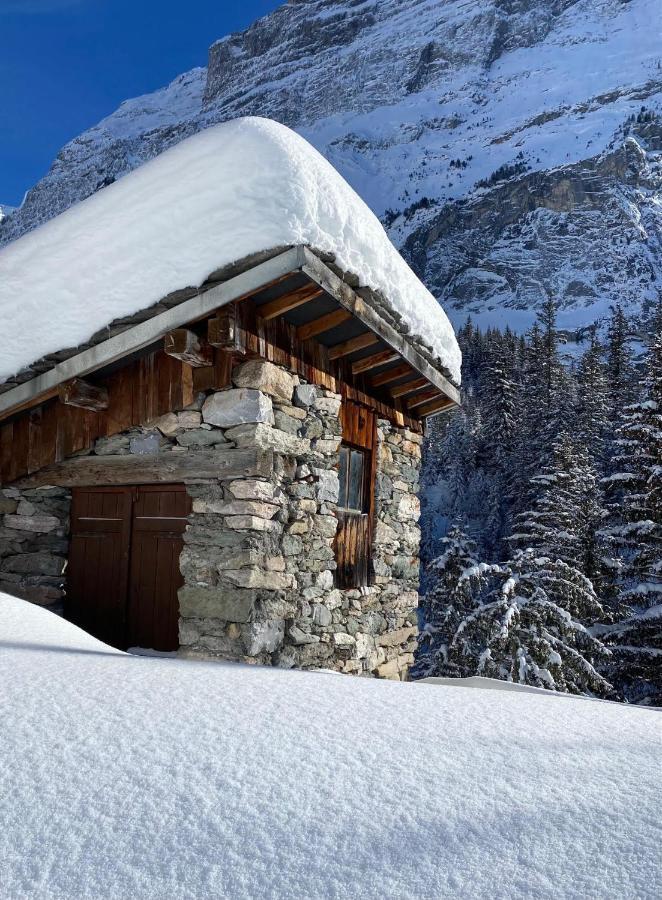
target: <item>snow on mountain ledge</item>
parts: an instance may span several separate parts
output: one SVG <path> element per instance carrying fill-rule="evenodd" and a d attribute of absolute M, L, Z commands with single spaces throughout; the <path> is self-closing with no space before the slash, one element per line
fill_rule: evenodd
<path fill-rule="evenodd" d="M 360 277 L 364 285 L 382 293 L 410 329 L 410 335 L 432 346 L 442 365 L 459 384 L 461 355 L 451 326 L 444 312 L 391 244 L 378 219 L 335 170 L 310 144 L 285 126 L 256 116 L 219 124 L 183 141 L 0 251 L 0 316 L 12 320 L 12 339 L 0 363 L 0 379 L 9 377 L 43 355 L 80 344 L 113 320 L 148 307 L 176 289 L 200 285 L 212 271 L 251 254 L 285 245 L 306 244 L 319 251 L 334 254 L 340 268 Z"/>
<path fill-rule="evenodd" d="M 45 610 L 0 593 L 0 854 L 4 898 L 230 897 L 235 898 L 453 897 L 470 899 L 656 898 L 662 895 L 659 861 L 659 752 L 662 717 L 655 711 L 566 696 L 405 683 L 229 664 L 137 657 L 113 650 Z"/>

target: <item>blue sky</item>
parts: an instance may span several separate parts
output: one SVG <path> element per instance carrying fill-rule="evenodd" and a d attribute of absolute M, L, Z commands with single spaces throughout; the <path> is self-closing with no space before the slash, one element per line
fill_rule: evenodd
<path fill-rule="evenodd" d="M 19 205 L 25 191 L 45 173 L 62 145 L 115 109 L 122 100 L 156 89 L 187 69 L 206 64 L 208 46 L 224 34 L 247 26 L 250 22 L 280 5 L 279 0 L 79 0 L 0 0 L 0 203 Z"/>

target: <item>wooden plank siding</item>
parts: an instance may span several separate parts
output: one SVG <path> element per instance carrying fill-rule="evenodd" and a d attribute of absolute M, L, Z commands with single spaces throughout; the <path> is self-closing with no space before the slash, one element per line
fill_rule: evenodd
<path fill-rule="evenodd" d="M 108 393 L 108 409 L 96 411 L 65 405 L 54 398 L 0 425 L 0 483 L 7 484 L 91 447 L 97 438 L 109 436 L 145 423 L 175 409 L 189 405 L 194 400 L 193 381 L 190 367 L 158 350 L 130 363 L 98 382 Z"/>
<path fill-rule="evenodd" d="M 10 483 L 92 447 L 97 438 L 111 436 L 134 426 L 146 424 L 167 413 L 190 405 L 197 391 L 219 389 L 230 385 L 232 366 L 245 358 L 260 357 L 291 370 L 307 381 L 337 393 L 345 400 L 361 404 L 397 425 L 421 433 L 423 424 L 416 414 L 409 415 L 403 402 L 396 398 L 387 403 L 375 397 L 374 384 L 379 381 L 391 381 L 390 374 L 370 378 L 370 371 L 352 373 L 352 361 L 312 338 L 301 339 L 299 328 L 281 317 L 265 320 L 250 299 L 234 302 L 233 350 L 214 347 L 214 365 L 195 368 L 161 350 L 148 351 L 105 376 L 101 373 L 93 380 L 96 386 L 108 393 L 108 407 L 96 411 L 63 404 L 54 396 L 0 424 L 0 484 Z M 366 346 L 377 339 L 368 331 L 358 343 Z"/>

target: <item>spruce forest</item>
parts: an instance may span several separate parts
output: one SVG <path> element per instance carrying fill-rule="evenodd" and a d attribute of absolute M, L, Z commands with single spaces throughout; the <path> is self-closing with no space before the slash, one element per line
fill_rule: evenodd
<path fill-rule="evenodd" d="M 463 353 L 463 408 L 429 428 L 427 462 L 423 478 L 424 592 L 417 675 L 459 677 L 482 675 L 555 690 L 648 705 L 662 705 L 662 301 L 640 333 L 650 335 L 644 344 L 633 339 L 631 326 L 620 307 L 613 308 L 602 340 L 593 330 L 581 356 L 569 359 L 557 334 L 555 302 L 549 298 L 533 328 L 525 336 L 493 329 L 482 333 L 469 320 L 458 334 Z"/>

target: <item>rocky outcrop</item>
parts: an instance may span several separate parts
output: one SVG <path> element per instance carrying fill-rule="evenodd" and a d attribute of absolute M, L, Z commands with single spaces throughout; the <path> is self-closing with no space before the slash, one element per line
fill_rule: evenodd
<path fill-rule="evenodd" d="M 626 299 L 633 312 L 653 298 L 660 285 L 660 152 L 657 116 L 661 107 L 662 81 L 656 32 L 657 0 L 470 0 L 462 5 L 415 0 L 300 0 L 286 3 L 248 28 L 211 45 L 208 68 L 188 71 L 159 92 L 127 101 L 113 114 L 63 148 L 46 176 L 28 194 L 22 207 L 0 222 L 0 244 L 19 236 L 192 133 L 224 119 L 250 114 L 270 116 L 300 130 L 341 171 L 384 221 L 393 240 L 459 321 L 471 315 L 521 328 L 531 323 L 536 304 L 551 290 L 567 312 L 566 326 L 579 328 L 604 314 L 612 302 Z"/>

